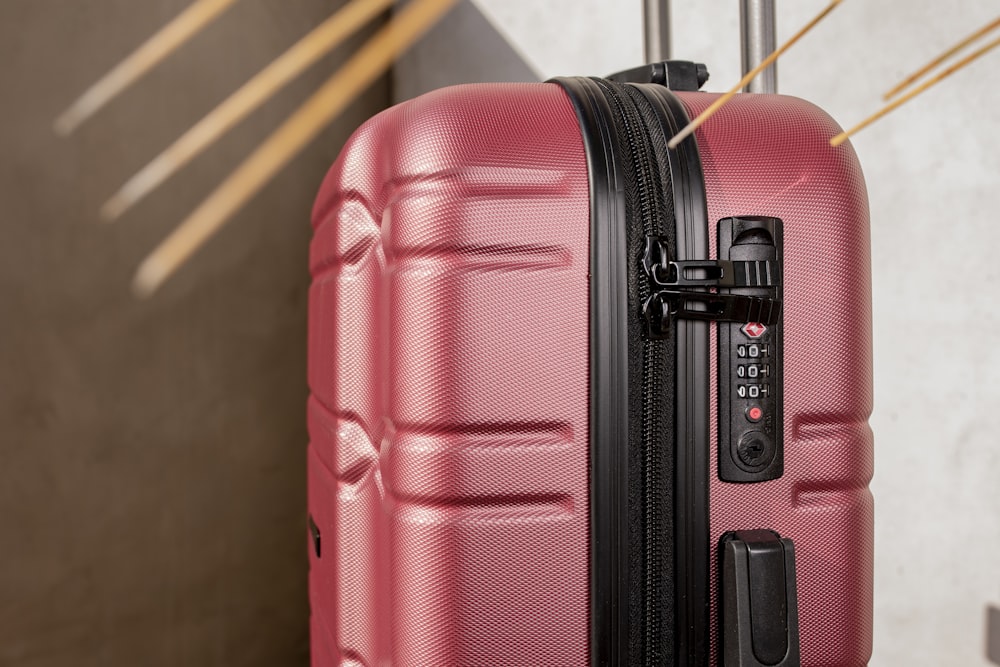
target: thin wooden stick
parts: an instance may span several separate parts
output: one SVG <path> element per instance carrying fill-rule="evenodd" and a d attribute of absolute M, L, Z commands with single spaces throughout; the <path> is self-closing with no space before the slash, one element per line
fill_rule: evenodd
<path fill-rule="evenodd" d="M 671 139 L 667 144 L 670 149 L 676 148 L 679 143 L 692 134 L 706 121 L 760 73 L 772 64 L 802 37 L 827 16 L 843 0 L 833 0 L 829 5 L 805 26 L 786 42 L 766 58 L 756 67 L 749 72 L 731 89 L 717 99 Z"/>
<path fill-rule="evenodd" d="M 994 30 L 1000 26 L 1000 16 L 998 18 L 970 35 L 906 78 L 883 96 L 883 101 L 888 101 L 910 86 L 929 72 L 971 44 Z"/>
<path fill-rule="evenodd" d="M 840 145 L 851 136 L 920 94 L 957 71 L 963 68 L 993 49 L 1000 45 L 1000 37 L 954 64 L 903 96 L 894 101 L 860 123 L 834 137 L 830 141 L 830 145 L 835 147 Z"/>
<path fill-rule="evenodd" d="M 223 102 L 128 181 L 101 209 L 101 217 L 106 221 L 112 221 L 164 182 L 267 100 L 277 91 L 383 11 L 392 5 L 393 0 L 353 0 L 321 24 L 289 49 Z"/>
<path fill-rule="evenodd" d="M 68 135 L 110 101 L 176 50 L 238 0 L 197 0 L 189 7 L 117 65 L 73 103 L 71 107 L 57 118 L 54 127 L 59 135 Z"/>
<path fill-rule="evenodd" d="M 247 202 L 306 146 L 361 92 L 386 70 L 399 55 L 411 46 L 455 5 L 458 0 L 412 0 L 356 53 L 352 58 L 240 165 L 140 266 L 134 279 L 133 290 L 140 297 L 148 297 L 187 260 Z"/>

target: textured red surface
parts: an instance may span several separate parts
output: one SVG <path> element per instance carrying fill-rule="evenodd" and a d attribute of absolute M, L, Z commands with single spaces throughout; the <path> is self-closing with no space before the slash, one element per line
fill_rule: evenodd
<path fill-rule="evenodd" d="M 754 485 L 723 484 L 713 475 L 711 485 L 711 520 L 713 544 L 728 530 L 770 528 L 795 541 L 803 666 L 849 667 L 867 664 L 871 651 L 873 540 L 873 502 L 868 486 L 873 470 L 873 440 L 868 421 L 872 406 L 870 261 L 867 193 L 855 153 L 848 143 L 833 150 L 827 141 L 841 130 L 824 112 L 801 100 L 780 96 L 739 95 L 702 126 L 696 135 L 705 174 L 714 257 L 715 221 L 737 214 L 779 216 L 784 222 L 785 283 L 784 294 L 785 353 L 784 388 L 785 475 L 780 480 Z M 680 94 L 692 118 L 715 99 L 713 94 Z M 712 410 L 712 439 L 716 438 L 716 413 Z M 712 470 L 717 470 L 716 449 L 712 448 Z"/>
<path fill-rule="evenodd" d="M 380 114 L 357 132 L 324 182 L 314 213 L 309 341 L 310 512 L 321 533 L 321 558 L 312 555 L 313 665 L 577 665 L 586 663 L 588 648 L 588 490 L 587 486 L 589 197 L 585 157 L 577 119 L 564 93 L 556 85 L 502 84 L 451 88 L 424 96 Z"/>
<path fill-rule="evenodd" d="M 322 558 L 311 555 L 313 665 L 581 665 L 588 657 L 587 528 L 588 181 L 582 143 L 574 112 L 555 85 L 507 84 L 449 88 L 393 108 L 367 123 L 352 139 L 323 185 L 315 212 L 310 313 L 309 506 L 321 534 Z M 794 98 L 740 95 L 698 131 L 714 243 L 716 220 L 733 215 L 774 215 L 785 221 L 785 477 L 761 485 L 730 485 L 711 479 L 712 540 L 733 529 L 772 528 L 796 541 L 803 662 L 807 667 L 864 665 L 871 648 L 872 504 L 867 487 L 872 473 L 870 299 L 867 198 L 856 157 L 848 145 L 832 150 L 825 142 L 840 129 L 818 109 Z M 692 116 L 712 101 L 710 94 L 681 94 Z"/>

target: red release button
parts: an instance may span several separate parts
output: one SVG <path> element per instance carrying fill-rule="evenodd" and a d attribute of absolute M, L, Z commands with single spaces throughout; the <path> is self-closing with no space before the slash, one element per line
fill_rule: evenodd
<path fill-rule="evenodd" d="M 752 422 L 756 422 L 760 421 L 763 416 L 763 410 L 758 406 L 753 406 L 747 409 L 746 415 L 748 420 Z"/>

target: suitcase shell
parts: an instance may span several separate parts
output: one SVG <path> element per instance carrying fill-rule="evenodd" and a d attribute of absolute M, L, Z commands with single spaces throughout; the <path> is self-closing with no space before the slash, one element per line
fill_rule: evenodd
<path fill-rule="evenodd" d="M 590 575 L 590 362 L 591 190 L 594 185 L 579 119 L 563 87 L 550 83 L 464 85 L 437 91 L 384 111 L 357 130 L 324 182 L 314 209 L 309 326 L 309 431 L 310 588 L 313 665 L 582 665 L 594 660 Z M 867 486 L 872 473 L 870 295 L 867 197 L 857 158 L 848 144 L 832 150 L 826 141 L 840 130 L 822 110 L 785 96 L 739 95 L 696 133 L 711 223 L 727 216 L 762 213 L 785 220 L 784 476 L 775 481 L 746 485 L 719 482 L 714 445 L 710 449 L 710 541 L 714 546 L 727 530 L 769 528 L 796 541 L 802 665 L 865 665 L 871 652 L 872 502 Z M 714 95 L 678 92 L 690 117 L 712 102 Z M 718 602 L 717 562 L 709 564 L 713 611 Z M 716 613 L 709 636 L 717 653 Z M 709 421 L 714 444 L 717 419 L 714 410 Z"/>

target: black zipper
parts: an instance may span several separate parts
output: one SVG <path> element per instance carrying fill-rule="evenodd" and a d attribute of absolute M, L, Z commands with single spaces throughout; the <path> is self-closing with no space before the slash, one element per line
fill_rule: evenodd
<path fill-rule="evenodd" d="M 660 85 L 635 86 L 582 77 L 555 80 L 567 93 L 577 113 L 588 164 L 591 201 L 590 425 L 591 665 L 658 665 L 708 666 L 709 635 L 708 442 L 709 332 L 707 322 L 697 320 L 717 319 L 716 294 L 688 281 L 665 290 L 643 263 L 648 239 L 662 243 L 667 269 L 708 261 L 707 208 L 698 150 L 692 136 L 671 152 L 665 140 L 688 121 L 682 102 Z M 660 331 L 654 330 L 643 308 L 647 303 L 670 306 L 660 312 Z"/>
<path fill-rule="evenodd" d="M 663 533 L 664 513 L 667 503 L 664 493 L 664 458 L 669 441 L 664 427 L 659 398 L 663 394 L 666 370 L 667 341 L 645 336 L 642 343 L 642 426 L 641 431 L 643 494 L 642 514 L 644 563 L 643 626 L 642 636 L 643 665 L 664 665 L 669 657 L 664 642 L 665 624 L 672 621 L 665 589 L 671 585 L 665 575 L 668 571 L 666 559 L 671 551 L 664 542 L 671 537 Z M 673 208 L 669 190 L 664 187 L 664 174 L 669 174 L 669 165 L 659 163 L 653 133 L 660 129 L 650 102 L 635 88 L 599 82 L 619 118 L 627 140 L 627 153 L 634 177 L 634 191 L 630 193 L 633 213 L 641 222 L 643 236 L 663 237 L 666 233 L 664 217 Z M 650 280 L 641 279 L 637 281 L 638 303 L 645 303 L 652 293 Z M 665 139 L 660 131 L 660 138 L 665 152 Z"/>
<path fill-rule="evenodd" d="M 726 312 L 704 312 L 718 310 L 717 294 L 707 293 L 708 284 L 690 284 L 675 295 L 681 299 L 671 303 L 671 316 L 668 323 L 673 332 L 676 348 L 674 425 L 676 430 L 674 508 L 677 519 L 674 532 L 675 612 L 675 635 L 673 639 L 677 666 L 708 667 L 710 639 L 709 608 L 709 499 L 708 495 L 709 465 L 709 383 L 710 359 L 708 322 L 726 316 Z M 704 181 L 696 141 L 692 135 L 669 153 L 671 182 L 675 195 L 674 215 L 676 236 L 670 249 L 678 265 L 705 262 L 708 255 L 708 217 Z M 686 111 L 678 98 L 663 88 L 654 87 L 648 91 L 657 99 L 656 109 L 662 110 L 661 121 L 666 135 L 673 135 L 689 122 Z M 724 299 L 723 311 L 733 305 Z"/>

